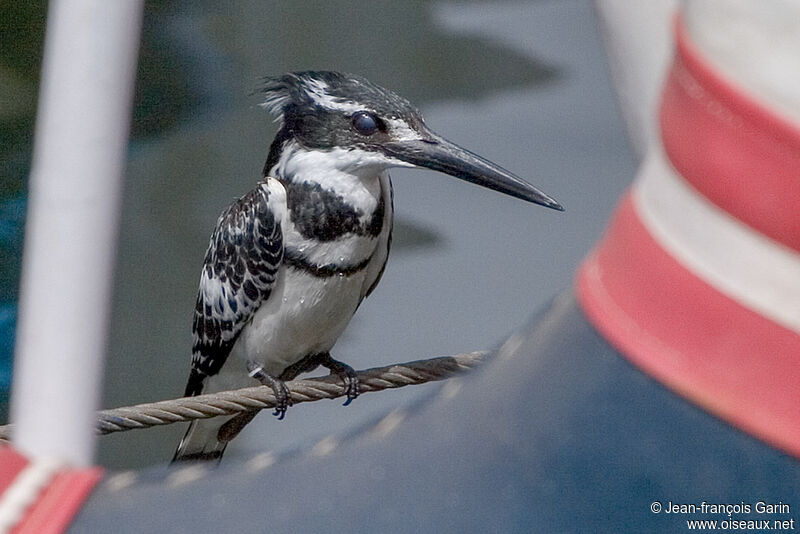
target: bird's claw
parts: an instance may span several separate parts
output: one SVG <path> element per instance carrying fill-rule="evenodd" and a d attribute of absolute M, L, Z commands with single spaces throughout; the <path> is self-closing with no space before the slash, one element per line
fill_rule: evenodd
<path fill-rule="evenodd" d="M 332 373 L 336 373 L 343 380 L 344 386 L 344 391 L 346 396 L 346 400 L 343 404 L 343 406 L 347 406 L 360 395 L 360 382 L 356 372 L 353 368 L 346 364 L 339 362 L 341 367 L 331 370 Z"/>
<path fill-rule="evenodd" d="M 289 390 L 283 380 L 277 379 L 273 379 L 269 385 L 271 386 L 275 394 L 276 404 L 273 414 L 275 416 L 280 420 L 284 419 L 287 409 L 292 404 L 291 402 Z"/>
<path fill-rule="evenodd" d="M 274 393 L 276 401 L 275 409 L 272 415 L 277 416 L 278 420 L 283 420 L 285 416 L 288 407 L 292 404 L 289 391 L 284 381 L 265 372 L 260 366 L 252 365 L 249 372 L 250 376 L 256 379 L 264 385 L 271 387 Z"/>
<path fill-rule="evenodd" d="M 360 383 L 358 377 L 353 374 L 352 376 L 348 375 L 344 378 L 346 396 L 346 400 L 343 404 L 343 406 L 349 405 L 353 400 L 359 396 L 360 392 Z"/>

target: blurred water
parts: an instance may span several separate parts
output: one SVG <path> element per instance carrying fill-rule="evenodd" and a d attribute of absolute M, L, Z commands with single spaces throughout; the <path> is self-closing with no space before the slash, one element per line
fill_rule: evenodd
<path fill-rule="evenodd" d="M 0 200 L 0 421 L 4 421 L 7 416 L 12 373 L 13 349 L 14 344 L 17 309 L 16 303 L 19 272 L 22 249 L 23 233 L 26 202 L 24 195 L 18 194 L 13 194 L 8 197 Z"/>
<path fill-rule="evenodd" d="M 146 15 L 133 142 L 126 184 L 104 404 L 110 407 L 173 397 L 181 393 L 188 370 L 191 313 L 207 238 L 221 209 L 256 183 L 275 127 L 253 94 L 262 76 L 291 70 L 328 69 L 358 73 L 415 101 L 433 130 L 527 178 L 567 206 L 564 215 L 537 207 L 431 172 L 400 170 L 393 172 L 397 225 L 393 250 L 381 285 L 361 307 L 333 354 L 358 368 L 492 347 L 525 322 L 530 314 L 571 281 L 573 270 L 597 237 L 618 194 L 633 175 L 633 163 L 615 107 L 589 1 L 483 2 L 267 2 L 253 0 L 225 3 L 208 1 L 188 3 L 150 2 Z M 346 409 L 331 401 L 293 407 L 282 423 L 262 413 L 229 449 L 230 456 L 253 450 L 294 447 L 339 429 L 353 428 L 438 386 L 428 385 L 360 398 Z M 100 443 L 100 463 L 117 468 L 166 462 L 184 429 L 172 427 L 103 437 Z"/>

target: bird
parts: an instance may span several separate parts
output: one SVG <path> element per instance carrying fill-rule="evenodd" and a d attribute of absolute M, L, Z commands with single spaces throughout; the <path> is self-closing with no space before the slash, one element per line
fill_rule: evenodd
<path fill-rule="evenodd" d="M 375 288 L 382 277 L 391 246 L 394 195 L 388 169 L 395 167 L 431 169 L 527 201 L 560 211 L 564 209 L 557 201 L 505 169 L 441 137 L 427 127 L 419 110 L 404 98 L 357 75 L 328 71 L 301 71 L 263 79 L 263 105 L 279 125 L 257 185 L 223 211 L 216 222 L 204 259 L 192 322 L 193 340 L 190 372 L 184 395 L 193 396 L 206 392 L 263 384 L 273 389 L 276 400 L 275 415 L 282 420 L 291 401 L 285 382 L 321 366 L 342 379 L 347 405 L 359 395 L 359 380 L 351 366 L 332 358 L 330 352 L 360 304 Z M 255 412 L 192 421 L 172 460 L 220 460 L 228 443 L 253 419 Z"/>

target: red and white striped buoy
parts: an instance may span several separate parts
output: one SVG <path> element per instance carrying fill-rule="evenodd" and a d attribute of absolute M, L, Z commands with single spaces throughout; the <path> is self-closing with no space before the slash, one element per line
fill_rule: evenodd
<path fill-rule="evenodd" d="M 776 105 L 724 71 L 698 44 L 683 14 L 675 22 L 676 55 L 665 79 L 659 115 L 659 135 L 649 148 L 637 180 L 624 197 L 606 233 L 579 270 L 576 286 L 580 304 L 595 327 L 628 359 L 667 386 L 738 427 L 800 457 L 800 126 Z"/>

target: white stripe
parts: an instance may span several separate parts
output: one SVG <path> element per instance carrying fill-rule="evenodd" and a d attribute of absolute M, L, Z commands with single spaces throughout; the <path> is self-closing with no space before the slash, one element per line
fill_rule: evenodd
<path fill-rule="evenodd" d="M 419 132 L 410 127 L 407 122 L 402 119 L 396 118 L 398 119 L 390 119 L 386 120 L 389 127 L 389 132 L 394 141 L 413 141 L 423 139 Z"/>
<path fill-rule="evenodd" d="M 323 81 L 311 78 L 304 78 L 305 86 L 308 96 L 312 98 L 316 104 L 324 108 L 335 111 L 350 112 L 354 112 L 366 109 L 364 106 L 358 103 L 344 100 L 340 98 L 332 96 L 327 93 L 328 85 Z"/>
<path fill-rule="evenodd" d="M 728 297 L 795 332 L 800 333 L 800 254 L 756 231 L 713 204 L 686 182 L 674 169 L 668 161 L 660 145 L 651 146 L 634 188 L 633 197 L 635 206 L 643 223 L 657 242 L 688 269 Z"/>
<path fill-rule="evenodd" d="M 16 477 L 11 485 L 0 497 L 0 534 L 5 534 L 11 531 L 22 519 L 27 509 L 31 506 L 64 464 L 61 460 L 45 457 L 31 463 Z"/>

